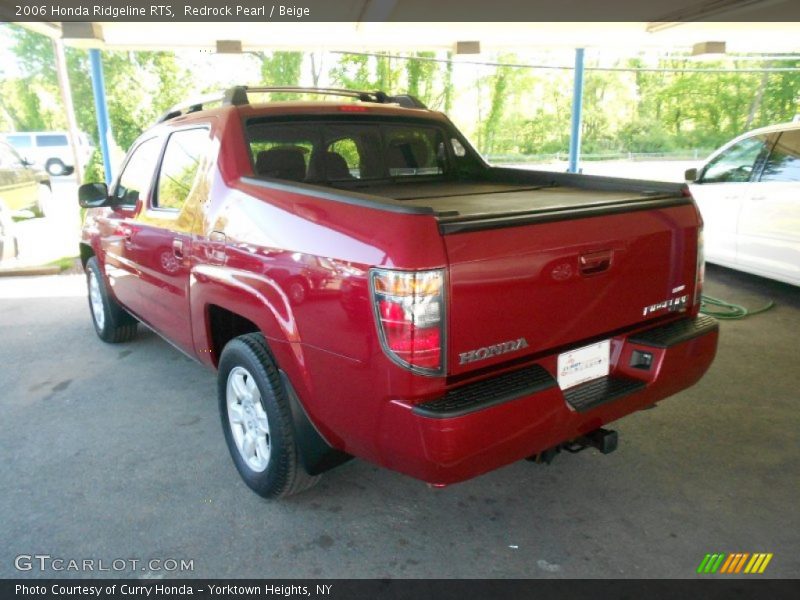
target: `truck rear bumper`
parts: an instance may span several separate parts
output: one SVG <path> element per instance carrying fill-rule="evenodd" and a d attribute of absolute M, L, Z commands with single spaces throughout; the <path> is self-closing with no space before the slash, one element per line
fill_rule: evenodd
<path fill-rule="evenodd" d="M 710 317 L 698 316 L 612 338 L 612 362 L 609 376 L 562 391 L 552 374 L 556 372 L 557 354 L 545 357 L 533 364 L 451 390 L 446 396 L 419 404 L 402 400 L 391 401 L 382 421 L 380 445 L 383 465 L 433 484 L 449 484 L 465 480 L 579 437 L 628 414 L 647 407 L 696 383 L 708 369 L 715 356 L 718 337 L 718 323 Z"/>

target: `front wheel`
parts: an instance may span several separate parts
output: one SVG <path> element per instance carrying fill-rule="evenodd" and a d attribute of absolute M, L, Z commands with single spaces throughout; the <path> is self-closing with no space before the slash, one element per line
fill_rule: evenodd
<path fill-rule="evenodd" d="M 130 341 L 135 337 L 137 329 L 137 321 L 120 306 L 109 294 L 103 274 L 96 257 L 92 256 L 86 263 L 86 270 L 89 304 L 91 314 L 96 333 L 104 341 L 110 343 L 120 343 Z"/>
<path fill-rule="evenodd" d="M 237 337 L 226 345 L 220 358 L 218 374 L 219 409 L 225 438 L 234 463 L 245 483 L 259 495 L 269 498 L 286 497 L 312 487 L 320 478 L 306 473 L 301 463 L 289 405 L 277 368 L 262 335 L 254 333 Z"/>

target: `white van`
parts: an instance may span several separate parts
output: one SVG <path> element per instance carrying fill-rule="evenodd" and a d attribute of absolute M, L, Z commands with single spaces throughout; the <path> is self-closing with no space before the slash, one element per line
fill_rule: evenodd
<path fill-rule="evenodd" d="M 69 174 L 74 171 L 74 158 L 69 142 L 69 134 L 65 131 L 50 131 L 46 132 L 16 132 L 4 134 L 5 141 L 15 148 L 22 157 L 33 166 L 44 169 L 51 175 L 56 176 Z M 82 167 L 85 167 L 92 153 L 93 149 L 86 134 L 81 132 L 78 137 L 78 152 Z"/>

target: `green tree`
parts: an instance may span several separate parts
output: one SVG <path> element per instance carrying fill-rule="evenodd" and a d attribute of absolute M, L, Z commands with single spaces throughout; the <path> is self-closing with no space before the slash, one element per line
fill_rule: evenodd
<path fill-rule="evenodd" d="M 144 129 L 150 126 L 160 114 L 179 101 L 185 98 L 191 81 L 190 73 L 178 64 L 173 53 L 165 52 L 130 52 L 104 51 L 102 57 L 109 115 L 115 141 L 122 149 L 127 149 Z M 47 37 L 15 25 L 10 25 L 14 44 L 12 50 L 17 58 L 19 68 L 23 75 L 16 81 L 5 81 L 2 85 L 2 103 L 5 113 L 11 116 L 13 126 L 19 130 L 66 129 L 66 120 L 58 86 L 52 42 Z M 97 142 L 97 130 L 88 55 L 84 49 L 66 48 L 67 66 L 78 126 Z"/>
<path fill-rule="evenodd" d="M 374 86 L 374 81 L 370 66 L 370 57 L 365 55 L 357 55 L 343 54 L 329 72 L 329 77 L 335 86 L 347 89 L 369 89 Z"/>
<path fill-rule="evenodd" d="M 407 93 L 418 98 L 427 105 L 430 104 L 434 94 L 435 77 L 437 70 L 437 63 L 426 59 L 435 58 L 435 52 L 417 52 L 411 56 L 424 60 L 416 60 L 412 59 L 406 61 Z"/>
<path fill-rule="evenodd" d="M 261 60 L 261 83 L 275 87 L 295 87 L 299 85 L 304 54 L 300 52 L 288 51 L 276 51 L 271 53 L 259 52 L 255 53 Z M 270 96 L 274 100 L 288 100 L 293 98 L 293 94 L 277 93 Z"/>

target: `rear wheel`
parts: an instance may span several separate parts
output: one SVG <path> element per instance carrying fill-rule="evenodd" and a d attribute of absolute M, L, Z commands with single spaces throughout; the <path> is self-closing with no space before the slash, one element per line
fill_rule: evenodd
<path fill-rule="evenodd" d="M 68 169 L 66 165 L 59 159 L 48 159 L 45 165 L 45 168 L 48 173 L 53 176 L 59 176 L 68 174 Z"/>
<path fill-rule="evenodd" d="M 289 405 L 277 368 L 262 335 L 254 333 L 237 337 L 226 345 L 220 358 L 218 376 L 219 409 L 225 438 L 234 463 L 245 483 L 259 495 L 269 498 L 287 497 L 312 487 L 320 478 L 306 473 L 301 463 Z"/>
<path fill-rule="evenodd" d="M 109 295 L 105 280 L 96 257 L 90 257 L 86 264 L 86 270 L 89 304 L 91 314 L 96 333 L 104 341 L 110 343 L 120 343 L 130 341 L 135 337 L 137 329 L 137 321 L 120 306 L 113 297 Z"/>

